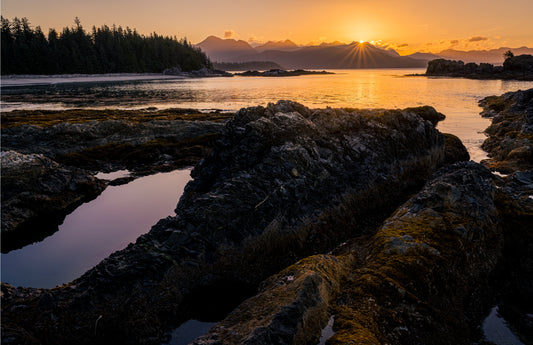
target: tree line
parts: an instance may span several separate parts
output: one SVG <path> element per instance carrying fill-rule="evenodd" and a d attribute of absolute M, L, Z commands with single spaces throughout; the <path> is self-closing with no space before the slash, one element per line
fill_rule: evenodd
<path fill-rule="evenodd" d="M 1 74 L 45 74 L 100 73 L 137 73 L 148 72 L 161 73 L 165 68 L 179 67 L 184 71 L 198 70 L 204 67 L 212 68 L 212 64 L 206 55 L 200 49 L 195 47 L 185 38 L 179 40 L 175 37 L 163 36 L 153 33 L 148 36 L 139 34 L 135 29 L 104 25 L 98 28 L 93 26 L 90 32 L 86 32 L 77 16 L 73 27 L 64 27 L 60 33 L 54 29 L 50 29 L 46 37 L 39 25 L 32 29 L 27 18 L 15 18 L 11 21 L 1 16 Z"/>

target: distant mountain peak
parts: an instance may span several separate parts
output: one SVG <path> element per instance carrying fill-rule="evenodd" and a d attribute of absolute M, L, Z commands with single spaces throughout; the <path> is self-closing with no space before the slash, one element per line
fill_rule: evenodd
<path fill-rule="evenodd" d="M 223 39 L 216 36 L 208 36 L 205 40 L 195 45 L 207 54 L 212 61 L 219 62 L 239 62 L 234 59 L 240 56 L 248 54 L 256 53 L 256 50 L 248 43 L 242 40 L 228 39 Z"/>
<path fill-rule="evenodd" d="M 287 40 L 273 41 L 269 41 L 262 45 L 257 46 L 256 48 L 258 51 L 271 50 L 293 50 L 299 48 L 299 46 L 295 43 L 289 39 L 285 39 Z"/>

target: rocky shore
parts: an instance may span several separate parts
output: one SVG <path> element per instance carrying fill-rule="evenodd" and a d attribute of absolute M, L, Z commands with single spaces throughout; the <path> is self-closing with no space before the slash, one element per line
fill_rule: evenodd
<path fill-rule="evenodd" d="M 491 96 L 483 99 L 479 103 L 483 109 L 482 116 L 492 118 L 492 123 L 485 131 L 488 135 L 487 140 L 483 143 L 482 148 L 489 153 L 490 159 L 483 162 L 492 169 L 504 173 L 510 173 L 522 170 L 533 169 L 533 89 L 523 91 L 510 92 L 500 96 Z"/>
<path fill-rule="evenodd" d="M 276 104 L 242 109 L 225 125 L 212 146 L 212 150 L 195 168 L 176 209 L 177 216 L 161 220 L 129 247 L 113 254 L 74 282 L 50 290 L 13 287 L 2 283 L 2 343 L 83 344 L 105 343 L 160 344 L 168 339 L 169 331 L 188 319 L 213 318 L 213 308 L 230 314 L 216 316 L 222 320 L 194 344 L 316 344 L 327 322 L 333 320 L 333 335 L 326 344 L 470 344 L 484 342 L 478 324 L 498 299 L 510 295 L 519 296 L 526 313 L 533 304 L 533 233 L 533 171 L 522 161 L 516 163 L 516 173 L 502 179 L 480 164 L 470 162 L 466 149 L 456 137 L 440 133 L 434 126 L 445 117 L 430 107 L 387 110 L 310 109 L 288 100 Z M 531 115 L 528 98 L 517 93 L 505 96 L 514 103 L 505 109 L 522 109 L 527 116 Z"/>
<path fill-rule="evenodd" d="M 340 109 L 312 110 L 293 102 L 280 102 L 269 106 L 243 109 L 228 123 L 213 152 L 193 170 L 194 180 L 186 188 L 176 210 L 179 216 L 162 220 L 125 250 L 115 253 L 73 283 L 52 290 L 18 289 L 3 284 L 3 339 L 37 339 L 45 343 L 86 343 L 118 341 L 125 343 L 158 343 L 169 329 L 197 313 L 207 291 L 228 291 L 227 295 L 219 295 L 219 299 L 227 300 L 237 291 L 253 291 L 265 278 L 307 256 L 329 251 L 347 239 L 372 232 L 401 202 L 418 189 L 437 167 L 455 158 L 447 156 L 445 152 L 466 151 L 462 146 L 457 150 L 446 150 L 447 139 L 435 129 L 436 123 L 445 117 L 430 107 L 385 111 L 362 110 L 350 112 Z M 240 293 L 240 300 L 250 294 Z"/>
<path fill-rule="evenodd" d="M 81 169 L 63 166 L 41 154 L 22 154 L 15 151 L 1 151 L 0 156 L 1 161 L 2 207 L 1 223 L 2 245 L 2 252 L 6 252 L 23 246 L 34 241 L 41 240 L 49 234 L 41 228 L 53 227 L 61 222 L 66 214 L 84 202 L 94 198 L 105 189 L 105 181 L 100 181 L 86 171 Z"/>
<path fill-rule="evenodd" d="M 97 196 L 105 189 L 107 183 L 94 177 L 95 173 L 101 171 L 107 172 L 125 169 L 131 170 L 131 177 L 120 182 L 126 182 L 136 177 L 162 171 L 168 171 L 195 164 L 208 153 L 216 137 L 222 130 L 224 120 L 230 118 L 232 114 L 203 114 L 190 110 L 173 109 L 161 111 L 87 111 L 83 110 L 61 111 L 17 111 L 2 114 L 2 172 L 2 253 L 42 239 L 54 232 L 67 214 L 80 204 Z"/>
<path fill-rule="evenodd" d="M 462 61 L 439 59 L 429 61 L 425 76 L 438 76 L 461 77 L 474 79 L 478 79 L 533 80 L 533 56 L 524 54 L 506 59 L 503 66 L 497 66 L 487 63 L 480 63 L 479 65 L 475 63 L 468 63 L 466 64 Z"/>

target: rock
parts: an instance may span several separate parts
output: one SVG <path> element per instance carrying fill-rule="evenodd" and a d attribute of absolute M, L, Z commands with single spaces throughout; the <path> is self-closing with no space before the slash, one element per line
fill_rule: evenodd
<path fill-rule="evenodd" d="M 459 61 L 442 59 L 436 59 L 428 62 L 428 66 L 426 71 L 426 75 L 432 76 L 433 75 L 442 75 L 458 73 L 462 73 L 465 66 L 463 61 Z"/>
<path fill-rule="evenodd" d="M 514 73 L 518 73 L 518 74 L 522 73 L 524 76 L 528 74 L 531 75 L 533 74 L 533 55 L 523 54 L 518 56 L 514 56 L 505 60 L 503 64 L 503 70 L 509 72 Z"/>
<path fill-rule="evenodd" d="M 461 161 L 466 161 L 470 160 L 470 156 L 466 148 L 463 144 L 459 138 L 451 134 L 445 133 L 444 135 L 446 140 L 445 143 L 445 155 L 444 164 L 451 164 L 455 162 L 459 159 Z"/>
<path fill-rule="evenodd" d="M 64 167 L 40 154 L 23 154 L 13 151 L 2 151 L 0 155 L 1 159 L 2 211 L 1 219 L 2 243 L 2 252 L 6 252 L 41 239 L 47 236 L 58 228 L 53 226 L 58 220 L 62 220 L 69 211 L 86 201 L 98 196 L 105 189 L 105 183 L 94 177 L 86 171 L 81 169 Z M 47 228 L 47 224 L 52 225 L 51 229 Z"/>
<path fill-rule="evenodd" d="M 183 73 L 182 69 L 178 66 L 174 66 L 176 67 L 169 68 L 164 70 L 163 73 L 165 75 L 181 75 Z"/>
<path fill-rule="evenodd" d="M 438 76 L 461 77 L 476 79 L 504 79 L 533 80 L 533 56 L 525 54 L 505 60 L 503 67 L 486 63 L 482 63 L 478 65 L 474 63 L 469 63 L 465 64 L 461 61 L 441 59 L 436 59 L 428 62 L 428 66 L 425 75 L 428 76 Z"/>
<path fill-rule="evenodd" d="M 319 340 L 320 331 L 323 327 L 324 322 L 329 318 L 328 308 L 333 299 L 339 292 L 341 277 L 349 266 L 334 256 L 319 255 L 307 258 L 269 278 L 264 282 L 258 294 L 244 302 L 227 317 L 210 330 L 208 334 L 195 340 L 193 345 L 249 344 L 316 344 Z"/>
<path fill-rule="evenodd" d="M 396 344 L 471 344 L 474 336 L 468 321 L 471 316 L 469 306 L 478 303 L 482 297 L 479 289 L 487 285 L 487 278 L 494 269 L 501 255 L 503 246 L 503 232 L 494 198 L 496 189 L 495 180 L 488 170 L 473 162 L 444 167 L 426 185 L 424 189 L 403 205 L 382 225 L 370 242 L 366 258 L 360 267 L 354 267 L 336 302 L 335 324 L 333 328 L 336 332 L 329 344 L 364 343 L 370 342 Z"/>
<path fill-rule="evenodd" d="M 222 130 L 223 124 L 207 121 L 159 120 L 137 123 L 124 120 L 105 120 L 80 123 L 71 123 L 65 122 L 49 127 L 44 127 L 33 125 L 24 125 L 2 129 L 2 150 L 15 150 L 22 153 L 40 153 L 53 159 L 59 156 L 96 147 L 114 144 L 140 145 L 155 140 L 166 140 L 179 141 L 189 138 L 194 138 L 213 133 L 217 133 Z"/>
<path fill-rule="evenodd" d="M 220 285 L 231 291 L 254 288 L 267 277 L 307 256 L 328 251 L 349 238 L 371 231 L 412 193 L 419 189 L 445 157 L 445 138 L 434 126 L 437 113 L 431 108 L 416 108 L 405 110 L 380 110 L 348 111 L 341 109 L 312 110 L 289 100 L 266 106 L 242 109 L 226 125 L 211 154 L 199 163 L 192 172 L 194 180 L 188 184 L 176 209 L 177 216 L 163 219 L 133 244 L 113 254 L 71 284 L 48 291 L 35 291 L 35 297 L 28 299 L 15 293 L 4 295 L 2 302 L 3 330 L 24 329 L 43 342 L 59 344 L 107 342 L 134 343 L 160 343 L 168 330 L 197 312 L 205 296 L 201 291 L 215 291 Z M 295 279 L 299 287 L 292 292 L 305 291 L 306 296 L 293 309 L 299 318 L 322 324 L 323 312 L 309 312 L 307 308 L 315 306 L 320 310 L 331 294 L 326 272 Z M 257 339 L 267 339 L 271 334 L 286 339 L 287 332 L 270 331 L 268 326 Z M 270 325 L 283 325 L 287 313 L 271 319 Z M 301 334 L 308 328 L 293 324 L 289 328 Z M 27 305 L 24 311 L 12 307 L 22 304 Z M 39 303 L 47 293 L 46 303 Z M 317 295 L 316 288 L 324 292 Z"/>
<path fill-rule="evenodd" d="M 2 129 L 3 150 L 13 150 L 27 154 L 37 153 L 42 154 L 62 164 L 94 171 L 110 171 L 127 169 L 140 176 L 161 171 L 167 171 L 193 165 L 208 153 L 216 137 L 223 129 L 223 123 L 207 121 L 175 120 L 157 120 L 138 122 L 119 119 L 74 123 L 65 122 L 48 127 L 33 125 L 21 125 Z"/>
<path fill-rule="evenodd" d="M 492 124 L 485 131 L 489 136 L 483 143 L 482 148 L 489 153 L 490 160 L 482 162 L 492 169 L 504 173 L 509 173 L 521 170 L 525 170 L 533 168 L 533 89 L 522 91 L 510 92 L 500 96 L 494 96 L 486 97 L 478 103 L 483 109 L 482 116 L 492 117 Z"/>
<path fill-rule="evenodd" d="M 281 69 L 272 69 L 263 72 L 255 71 L 257 70 L 252 71 L 250 70 L 245 72 L 239 73 L 235 73 L 235 75 L 242 76 L 253 76 L 274 77 L 298 76 L 305 75 L 316 75 L 333 74 L 335 73 L 324 71 L 325 70 L 319 71 L 311 71 L 299 69 L 297 70 L 289 71 Z"/>
<path fill-rule="evenodd" d="M 533 199 L 525 196 L 533 192 L 533 171 L 518 173 L 504 183 L 479 164 L 470 162 L 451 165 L 439 170 L 423 189 L 404 204 L 370 237 L 357 237 L 342 245 L 330 255 L 310 257 L 267 279 L 258 294 L 246 300 L 225 319 L 209 330 L 208 334 L 197 339 L 193 344 L 315 344 L 329 317 L 328 310 L 333 312 L 335 333 L 326 344 L 471 344 L 479 340 L 476 328 L 484 312 L 492 307 L 493 300 L 488 295 L 494 294 L 495 285 L 503 291 L 511 286 L 518 300 L 531 306 L 532 289 L 531 267 L 533 239 L 530 227 L 533 216 Z M 499 284 L 508 281 L 508 276 L 494 276 L 499 270 L 516 272 L 511 276 L 521 284 Z M 304 286 L 305 278 L 316 282 L 312 290 Z M 509 223 L 510 218 L 516 218 L 519 213 L 522 219 Z"/>

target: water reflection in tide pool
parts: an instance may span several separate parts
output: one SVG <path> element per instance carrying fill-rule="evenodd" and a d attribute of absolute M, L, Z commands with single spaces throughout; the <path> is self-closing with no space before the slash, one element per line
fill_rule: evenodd
<path fill-rule="evenodd" d="M 213 327 L 216 323 L 214 322 L 206 322 L 195 320 L 188 320 L 179 327 L 172 332 L 170 341 L 163 345 L 187 345 L 189 344 L 199 337 L 206 334 L 212 326 Z"/>
<path fill-rule="evenodd" d="M 186 184 L 190 179 L 190 168 L 166 173 L 157 174 L 140 178 L 125 185 L 108 187 L 99 197 L 79 207 L 67 217 L 56 233 L 42 241 L 8 253 L 1 255 L 1 280 L 16 286 L 50 288 L 74 280 L 113 252 L 124 248 L 142 234 L 147 232 L 159 219 L 175 214 L 174 210 Z"/>

